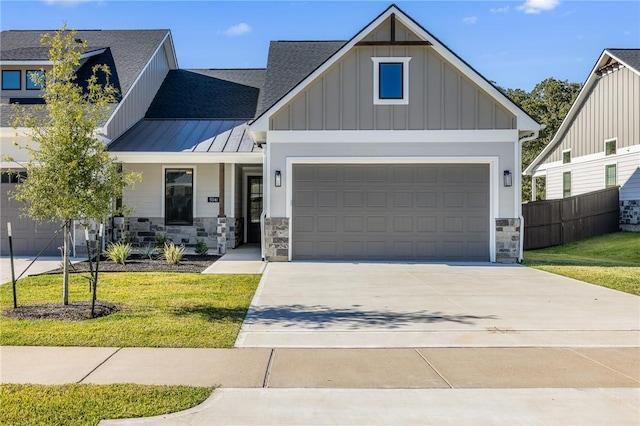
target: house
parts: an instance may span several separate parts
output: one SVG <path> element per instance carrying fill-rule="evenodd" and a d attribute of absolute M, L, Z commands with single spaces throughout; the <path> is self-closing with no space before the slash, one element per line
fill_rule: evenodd
<path fill-rule="evenodd" d="M 13 145 L 14 141 L 23 146 L 31 143 L 26 128 L 11 128 L 12 115 L 10 103 L 20 103 L 29 108 L 34 104 L 41 103 L 41 90 L 32 83 L 30 74 L 52 68 L 48 58 L 48 49 L 42 46 L 40 41 L 44 31 L 2 31 L 0 41 L 1 95 L 0 108 L 0 147 L 3 157 L 0 167 L 2 171 L 0 226 L 0 253 L 8 256 L 7 222 L 12 222 L 14 253 L 34 255 L 43 250 L 43 254 L 59 255 L 58 247 L 62 245 L 62 236 L 56 233 L 61 227 L 56 223 L 40 223 L 21 216 L 20 203 L 10 198 L 9 193 L 15 188 L 24 172 L 20 165 L 29 159 L 27 151 L 18 149 Z M 84 82 L 91 74 L 91 68 L 96 64 L 108 64 L 112 72 L 111 81 L 118 90 L 120 95 L 116 103 L 111 106 L 109 117 L 98 131 L 107 143 L 116 139 L 143 118 L 153 99 L 168 72 L 178 67 L 170 30 L 93 30 L 77 32 L 76 38 L 87 42 L 87 47 L 81 58 L 81 65 L 76 73 L 78 82 Z M 11 156 L 16 161 L 6 161 L 6 156 Z M 80 236 L 77 241 L 85 239 Z"/>
<path fill-rule="evenodd" d="M 604 49 L 574 103 L 551 141 L 526 169 L 524 173 L 536 178 L 546 178 L 546 199 L 558 199 L 603 189 L 612 186 L 619 186 L 620 210 L 620 224 L 622 229 L 640 231 L 640 49 Z"/>
<path fill-rule="evenodd" d="M 125 133 L 111 141 L 108 149 L 124 163 L 124 169 L 143 172 L 143 182 L 125 192 L 122 202 L 135 212 L 126 218 L 113 218 L 114 235 L 128 233 L 127 237 L 139 244 L 151 243 L 159 233 L 178 243 L 193 244 L 200 238 L 222 253 L 243 243 L 261 242 L 267 261 L 318 260 L 515 261 L 522 258 L 520 143 L 538 135 L 540 125 L 413 19 L 393 4 L 348 41 L 274 41 L 270 45 L 266 70 L 170 70 L 142 118 Z"/>

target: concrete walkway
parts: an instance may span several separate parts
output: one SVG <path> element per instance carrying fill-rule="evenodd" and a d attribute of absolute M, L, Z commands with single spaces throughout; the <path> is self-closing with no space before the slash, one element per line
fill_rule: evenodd
<path fill-rule="evenodd" d="M 17 279 L 23 272 L 28 267 L 30 268 L 22 275 L 22 278 L 32 275 L 36 275 L 50 271 L 59 268 L 62 262 L 60 256 L 46 257 L 39 257 L 30 267 L 29 266 L 34 259 L 32 256 L 14 256 L 15 278 Z M 0 259 L 0 285 L 12 282 L 11 281 L 11 272 L 10 257 L 2 256 Z M 74 263 L 85 261 L 87 258 L 70 258 L 71 262 Z"/>
<path fill-rule="evenodd" d="M 228 249 L 227 253 L 206 269 L 202 274 L 262 274 L 267 264 L 261 260 L 260 246 L 252 244 L 244 244 L 235 249 Z"/>

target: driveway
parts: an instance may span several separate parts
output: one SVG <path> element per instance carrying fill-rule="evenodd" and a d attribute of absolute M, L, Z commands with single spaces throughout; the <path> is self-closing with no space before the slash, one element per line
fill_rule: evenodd
<path fill-rule="evenodd" d="M 46 272 L 59 268 L 61 264 L 61 257 L 58 256 L 54 257 L 41 257 L 33 262 L 35 256 L 16 256 L 14 258 L 15 276 L 16 280 L 22 273 L 22 279 L 27 276 L 40 274 Z M 11 268 L 10 257 L 2 256 L 0 259 L 0 285 L 12 282 L 11 281 Z M 85 260 L 80 258 L 71 258 L 71 262 L 74 263 Z"/>
<path fill-rule="evenodd" d="M 485 263 L 445 264 L 292 262 L 268 264 L 236 343 L 238 347 L 505 347 L 532 346 L 640 346 L 640 298 L 632 295 L 518 265 L 501 265 Z"/>

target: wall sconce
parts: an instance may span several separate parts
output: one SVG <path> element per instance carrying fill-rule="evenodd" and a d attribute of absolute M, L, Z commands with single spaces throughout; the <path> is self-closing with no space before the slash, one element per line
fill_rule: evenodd
<path fill-rule="evenodd" d="M 512 175 L 510 171 L 509 170 L 505 170 L 503 174 L 503 183 L 505 187 L 511 187 L 512 185 Z"/>
<path fill-rule="evenodd" d="M 281 172 L 280 170 L 276 170 L 275 173 L 275 187 L 281 187 L 282 183 L 281 176 Z"/>

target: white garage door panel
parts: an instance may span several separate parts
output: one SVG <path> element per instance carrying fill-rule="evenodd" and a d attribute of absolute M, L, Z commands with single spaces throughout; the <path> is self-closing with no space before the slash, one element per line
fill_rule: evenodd
<path fill-rule="evenodd" d="M 293 165 L 293 259 L 397 259 L 420 260 L 489 260 L 489 166 L 482 164 L 458 164 L 444 165 L 424 164 L 402 165 Z"/>

